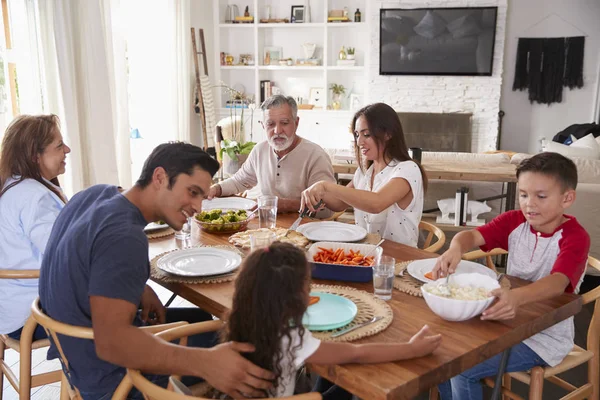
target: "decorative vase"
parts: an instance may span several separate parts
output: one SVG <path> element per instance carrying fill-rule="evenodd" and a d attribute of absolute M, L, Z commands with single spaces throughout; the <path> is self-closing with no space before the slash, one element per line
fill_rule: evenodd
<path fill-rule="evenodd" d="M 354 60 L 355 58 L 355 54 L 347 54 L 347 60 Z"/>
<path fill-rule="evenodd" d="M 248 155 L 237 154 L 237 160 L 232 160 L 226 152 L 223 155 L 223 166 L 222 166 L 224 174 L 230 176 L 234 175 L 241 167 L 248 157 Z"/>
<path fill-rule="evenodd" d="M 332 103 L 332 107 L 334 110 L 338 110 L 341 109 L 341 94 L 333 94 Z"/>

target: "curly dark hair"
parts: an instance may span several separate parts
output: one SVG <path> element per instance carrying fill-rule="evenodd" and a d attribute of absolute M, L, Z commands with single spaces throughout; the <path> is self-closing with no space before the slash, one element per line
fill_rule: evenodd
<path fill-rule="evenodd" d="M 293 360 L 293 353 L 301 347 L 304 330 L 302 323 L 302 317 L 308 306 L 308 288 L 310 277 L 309 265 L 304 252 L 291 244 L 276 242 L 266 248 L 254 251 L 245 259 L 235 283 L 235 291 L 231 311 L 224 329 L 221 333 L 221 340 L 251 343 L 257 350 L 252 353 L 244 353 L 245 357 L 256 365 L 273 372 L 276 377 L 273 383 L 275 389 L 281 382 L 282 367 L 281 362 L 286 351 L 289 359 Z M 297 328 L 301 340 L 297 346 L 293 346 L 291 332 Z M 284 335 L 288 340 L 289 346 L 286 350 L 281 347 Z"/>

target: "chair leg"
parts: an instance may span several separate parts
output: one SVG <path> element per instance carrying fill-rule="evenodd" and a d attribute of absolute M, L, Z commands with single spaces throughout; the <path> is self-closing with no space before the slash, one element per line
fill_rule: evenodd
<path fill-rule="evenodd" d="M 66 376 L 63 371 L 61 375 L 61 385 L 60 396 L 60 400 L 70 400 L 69 389 L 69 384 L 67 380 Z"/>
<path fill-rule="evenodd" d="M 598 359 L 600 356 L 596 353 L 593 358 L 588 362 L 588 377 L 589 381 L 592 385 L 592 394 L 590 398 L 594 400 L 598 400 L 600 395 L 600 374 L 599 361 Z"/>
<path fill-rule="evenodd" d="M 540 367 L 534 367 L 531 371 L 530 376 L 531 376 L 529 396 L 529 400 L 542 400 L 544 379 L 544 370 Z"/>
<path fill-rule="evenodd" d="M 37 324 L 31 316 L 26 322 L 23 328 L 19 342 L 20 348 L 20 365 L 19 388 L 19 400 L 29 400 L 31 395 L 31 368 L 32 348 L 33 334 Z"/>
<path fill-rule="evenodd" d="M 0 338 L 0 360 L 4 362 L 5 350 L 6 346 L 5 345 L 4 340 L 3 342 Z M 4 374 L 2 369 L 0 366 L 0 400 L 2 400 L 3 394 L 3 384 Z"/>
<path fill-rule="evenodd" d="M 439 396 L 439 392 L 436 386 L 433 387 L 429 389 L 429 400 L 438 400 Z"/>
<path fill-rule="evenodd" d="M 511 385 L 512 381 L 510 375 L 508 374 L 504 374 L 503 379 L 503 383 L 502 381 L 503 388 L 507 388 L 505 389 L 511 390 Z M 503 395 L 503 400 L 510 400 L 510 397 L 505 395 Z"/>

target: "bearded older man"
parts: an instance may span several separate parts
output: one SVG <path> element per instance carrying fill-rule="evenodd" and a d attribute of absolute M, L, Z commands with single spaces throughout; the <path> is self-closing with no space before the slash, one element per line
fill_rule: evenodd
<path fill-rule="evenodd" d="M 297 104 L 293 98 L 280 95 L 276 95 L 269 98 L 262 104 L 263 116 L 262 124 L 267 134 L 267 140 L 256 145 L 239 171 L 232 177 L 211 187 L 208 198 L 227 196 L 243 192 L 259 185 L 261 194 L 278 196 L 278 212 L 294 212 L 300 209 L 301 192 L 320 180 L 335 182 L 333 169 L 330 159 L 324 150 L 318 145 L 295 134 L 300 120 L 297 114 Z M 329 210 L 324 210 L 317 216 L 324 217 L 330 214 Z"/>

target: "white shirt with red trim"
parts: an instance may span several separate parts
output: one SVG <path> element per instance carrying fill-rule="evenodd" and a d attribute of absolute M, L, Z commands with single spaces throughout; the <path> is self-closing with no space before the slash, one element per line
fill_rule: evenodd
<path fill-rule="evenodd" d="M 568 220 L 562 224 L 550 235 L 535 231 L 527 221 L 520 209 L 501 214 L 486 225 L 477 228 L 484 238 L 486 244 L 480 248 L 485 252 L 498 247 L 508 251 L 507 274 L 530 281 L 536 281 L 554 273 L 562 273 L 571 281 L 565 290 L 567 293 L 577 292 L 583 279 L 590 245 L 589 235 L 573 216 L 564 215 Z M 572 349 L 574 344 L 574 331 L 573 316 L 525 340 L 524 343 L 540 356 L 550 366 L 558 365 Z"/>

